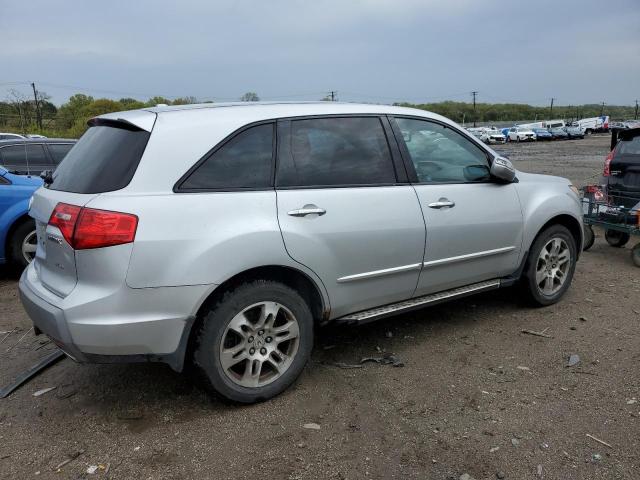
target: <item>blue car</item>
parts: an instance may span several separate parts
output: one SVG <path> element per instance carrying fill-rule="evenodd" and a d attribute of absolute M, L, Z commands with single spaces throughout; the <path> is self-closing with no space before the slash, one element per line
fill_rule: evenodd
<path fill-rule="evenodd" d="M 553 134 L 548 130 L 543 128 L 534 128 L 533 130 L 536 135 L 538 141 L 545 140 L 553 140 L 554 138 Z"/>
<path fill-rule="evenodd" d="M 37 240 L 34 220 L 28 216 L 29 202 L 33 192 L 43 184 L 42 179 L 38 177 L 12 174 L 0 165 L 0 264 L 13 263 L 24 267 L 34 258 L 37 244 Z"/>

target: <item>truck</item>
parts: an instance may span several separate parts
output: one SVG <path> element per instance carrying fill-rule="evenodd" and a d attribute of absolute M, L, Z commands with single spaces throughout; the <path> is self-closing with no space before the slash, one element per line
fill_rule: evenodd
<path fill-rule="evenodd" d="M 601 116 L 581 119 L 574 122 L 570 125 L 579 127 L 586 135 L 599 132 L 609 132 L 609 116 Z"/>

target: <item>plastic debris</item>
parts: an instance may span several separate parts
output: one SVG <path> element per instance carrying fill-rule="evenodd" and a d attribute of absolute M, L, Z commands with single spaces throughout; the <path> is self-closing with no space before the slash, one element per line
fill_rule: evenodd
<path fill-rule="evenodd" d="M 39 390 L 33 393 L 34 398 L 35 397 L 38 397 L 58 388 L 55 385 L 54 387 L 50 387 Z"/>
<path fill-rule="evenodd" d="M 320 430 L 320 425 L 316 423 L 308 423 L 303 425 L 303 428 L 307 429 L 316 430 Z"/>

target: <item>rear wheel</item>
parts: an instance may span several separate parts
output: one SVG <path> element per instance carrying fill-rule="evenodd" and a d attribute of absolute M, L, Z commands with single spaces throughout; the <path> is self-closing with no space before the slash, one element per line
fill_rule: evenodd
<path fill-rule="evenodd" d="M 620 248 L 624 247 L 631 237 L 628 233 L 622 232 L 615 230 L 605 230 L 605 238 L 608 244 L 613 247 Z"/>
<path fill-rule="evenodd" d="M 561 225 L 553 225 L 540 233 L 531 247 L 523 275 L 522 287 L 527 300 L 537 306 L 545 306 L 553 304 L 560 300 L 570 286 L 575 269 L 577 250 L 575 240 L 567 228 Z"/>
<path fill-rule="evenodd" d="M 251 403 L 268 399 L 282 392 L 299 376 L 310 356 L 313 344 L 313 318 L 309 307 L 298 293 L 286 285 L 274 281 L 259 280 L 243 284 L 225 294 L 206 314 L 197 335 L 194 356 L 194 362 L 207 388 L 229 400 L 241 403 Z"/>
<path fill-rule="evenodd" d="M 14 231 L 11 236 L 9 244 L 9 251 L 12 262 L 25 268 L 34 259 L 37 245 L 37 237 L 35 227 L 35 222 L 32 220 L 28 220 L 19 225 Z"/>
<path fill-rule="evenodd" d="M 595 234 L 591 225 L 584 225 L 583 233 L 584 237 L 583 251 L 586 251 L 592 247 L 595 241 Z"/>

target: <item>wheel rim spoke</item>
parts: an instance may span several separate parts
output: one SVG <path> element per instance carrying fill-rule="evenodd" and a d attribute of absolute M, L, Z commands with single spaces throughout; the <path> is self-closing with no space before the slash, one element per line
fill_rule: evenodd
<path fill-rule="evenodd" d="M 226 327 L 222 336 L 219 355 L 222 368 L 228 378 L 238 385 L 251 388 L 259 387 L 272 382 L 281 376 L 291 365 L 298 350 L 300 339 L 300 327 L 293 313 L 281 304 L 266 301 L 254 304 L 244 309 L 233 317 Z"/>
<path fill-rule="evenodd" d="M 535 280 L 539 290 L 543 295 L 550 296 L 555 294 L 562 289 L 567 277 L 567 273 L 571 263 L 571 252 L 567 244 L 564 239 L 555 237 L 549 240 L 541 250 L 536 267 Z"/>

